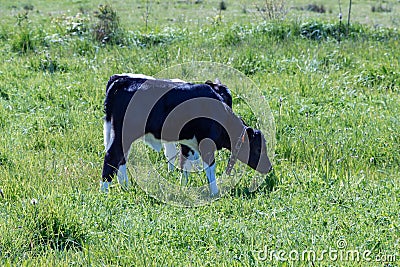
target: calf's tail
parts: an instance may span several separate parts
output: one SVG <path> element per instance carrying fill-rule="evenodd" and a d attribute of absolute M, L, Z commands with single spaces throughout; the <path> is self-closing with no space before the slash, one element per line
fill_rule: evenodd
<path fill-rule="evenodd" d="M 104 145 L 106 150 L 106 152 L 111 144 L 109 143 L 112 142 L 112 121 L 111 123 L 112 115 L 112 111 L 113 99 L 117 89 L 117 86 L 113 86 L 116 81 L 122 77 L 119 75 L 115 75 L 111 76 L 107 84 L 106 89 L 106 95 L 104 103 L 104 109 L 105 115 L 103 129 L 104 141 Z"/>

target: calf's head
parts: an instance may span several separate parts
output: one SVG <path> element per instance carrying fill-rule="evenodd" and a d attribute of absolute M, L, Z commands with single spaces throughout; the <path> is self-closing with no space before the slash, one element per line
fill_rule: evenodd
<path fill-rule="evenodd" d="M 266 143 L 265 139 L 263 135 L 260 130 L 255 130 L 247 126 L 246 130 L 246 134 L 247 138 L 244 136 L 242 145 L 239 151 L 238 155 L 238 159 L 252 168 L 263 174 L 265 174 L 269 172 L 271 168 L 271 163 L 268 157 L 266 147 Z"/>

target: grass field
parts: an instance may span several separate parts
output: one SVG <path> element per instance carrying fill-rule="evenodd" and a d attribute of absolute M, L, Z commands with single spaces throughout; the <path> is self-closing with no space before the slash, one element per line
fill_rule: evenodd
<path fill-rule="evenodd" d="M 398 266 L 400 262 L 400 116 L 400 35 L 398 30 L 400 3 L 396 1 L 354 1 L 350 27 L 346 28 L 348 2 L 341 1 L 343 21 L 339 23 L 337 2 L 320 1 L 327 13 L 305 11 L 306 1 L 287 1 L 284 9 L 273 12 L 277 20 L 266 20 L 268 10 L 262 9 L 264 1 L 226 1 L 226 10 L 220 11 L 220 1 L 133 1 L 129 5 L 119 0 L 109 1 L 119 19 L 119 24 L 105 26 L 96 15 L 100 1 L 75 0 L 63 1 L 34 0 L 23 3 L 0 0 L 0 266 Z M 198 208 L 183 208 L 165 204 L 147 195 L 135 183 L 127 192 L 115 185 L 108 195 L 98 192 L 104 153 L 102 130 L 104 89 L 110 75 L 125 72 L 153 75 L 176 64 L 195 61 L 208 61 L 221 63 L 240 71 L 255 83 L 270 106 L 276 125 L 275 169 L 255 192 L 248 192 L 246 178 L 219 201 Z M 237 96 L 234 100 L 238 113 L 251 120 L 251 111 L 241 107 Z M 111 29 L 97 39 L 94 32 L 100 29 Z"/>

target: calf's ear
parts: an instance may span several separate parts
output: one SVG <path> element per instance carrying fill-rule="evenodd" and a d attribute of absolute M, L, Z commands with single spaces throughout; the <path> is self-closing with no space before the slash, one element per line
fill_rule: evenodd
<path fill-rule="evenodd" d="M 217 92 L 219 92 L 219 86 L 211 81 L 212 80 L 207 80 L 205 83 L 205 84 L 210 85 L 213 89 L 214 90 Z"/>
<path fill-rule="evenodd" d="M 254 138 L 254 130 L 252 128 L 248 127 L 246 128 L 246 132 L 250 141 Z"/>

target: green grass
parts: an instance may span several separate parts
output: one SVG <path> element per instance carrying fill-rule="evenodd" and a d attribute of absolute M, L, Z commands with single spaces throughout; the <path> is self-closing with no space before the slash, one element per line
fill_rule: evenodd
<path fill-rule="evenodd" d="M 282 22 L 265 22 L 255 13 L 243 10 L 243 6 L 252 7 L 250 2 L 228 2 L 221 21 L 215 20 L 219 1 L 207 1 L 197 4 L 176 1 L 152 3 L 146 29 L 143 17 L 147 1 L 138 1 L 126 8 L 118 1 L 111 2 L 120 17 L 121 27 L 116 44 L 102 44 L 94 40 L 90 31 L 96 21 L 93 14 L 100 2 L 88 1 L 70 1 L 58 2 L 32 0 L 33 10 L 24 18 L 24 4 L 2 1 L 0 11 L 0 188 L 4 194 L 0 199 L 0 266 L 216 266 L 290 266 L 294 265 L 373 266 L 380 265 L 395 266 L 399 264 L 400 217 L 399 212 L 400 134 L 400 71 L 399 34 L 395 18 L 400 4 L 392 1 L 393 10 L 389 16 L 369 12 L 369 6 L 377 2 L 355 3 L 353 21 L 348 35 L 336 19 L 335 6 L 331 6 L 333 17 L 292 10 Z M 148 196 L 135 183 L 127 193 L 115 185 L 107 196 L 98 192 L 104 153 L 102 135 L 103 99 L 107 79 L 114 73 L 129 72 L 153 75 L 173 65 L 193 61 L 214 61 L 238 69 L 253 80 L 269 104 L 276 123 L 276 145 L 273 171 L 256 192 L 248 192 L 246 178 L 221 199 L 203 207 L 181 208 L 162 203 Z M 338 241 L 348 242 L 343 250 L 371 251 L 371 261 L 356 261 L 326 257 L 321 261 L 261 261 L 262 253 L 274 250 L 292 252 L 336 250 Z M 255 119 L 238 98 L 233 98 L 239 113 L 249 120 Z M 385 26 L 376 28 L 364 23 L 365 15 Z M 300 6 L 308 3 L 298 1 L 288 4 Z"/>

